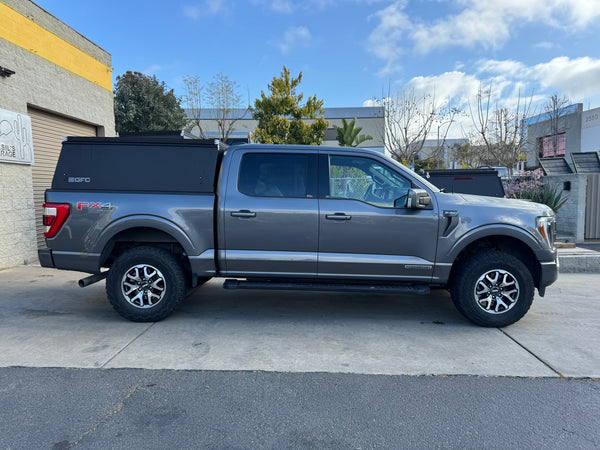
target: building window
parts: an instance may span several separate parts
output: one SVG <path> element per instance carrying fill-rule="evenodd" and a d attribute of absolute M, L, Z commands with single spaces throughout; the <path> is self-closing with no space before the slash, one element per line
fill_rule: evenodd
<path fill-rule="evenodd" d="M 562 133 L 558 134 L 539 138 L 539 151 L 540 157 L 552 157 L 565 156 L 566 146 L 566 133 Z M 556 154 L 554 150 L 556 144 Z"/>

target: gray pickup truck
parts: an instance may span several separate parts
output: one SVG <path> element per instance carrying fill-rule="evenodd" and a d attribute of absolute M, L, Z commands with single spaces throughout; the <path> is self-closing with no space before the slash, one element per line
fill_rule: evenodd
<path fill-rule="evenodd" d="M 554 243 L 555 216 L 549 207 L 531 202 L 443 192 L 402 165 L 381 154 L 366 149 L 306 146 L 242 145 L 225 148 L 218 143 L 196 140 L 111 138 L 68 138 L 64 143 L 50 190 L 46 190 L 43 221 L 48 249 L 38 250 L 41 266 L 92 273 L 79 282 L 82 287 L 105 278 L 108 298 L 118 313 L 131 321 L 156 321 L 166 318 L 190 291 L 213 277 L 225 277 L 224 288 L 279 289 L 427 294 L 432 287 L 449 289 L 454 305 L 467 318 L 478 325 L 498 327 L 516 323 L 529 309 L 537 287 L 540 297 L 557 278 L 558 264 Z"/>

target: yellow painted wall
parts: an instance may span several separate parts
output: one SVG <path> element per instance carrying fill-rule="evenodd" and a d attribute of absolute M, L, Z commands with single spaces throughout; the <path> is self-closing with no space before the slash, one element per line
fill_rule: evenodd
<path fill-rule="evenodd" d="M 105 65 L 96 59 L 42 27 L 33 21 L 17 12 L 4 4 L 0 2 L 0 37 L 45 59 L 108 90 L 112 92 L 112 68 Z"/>

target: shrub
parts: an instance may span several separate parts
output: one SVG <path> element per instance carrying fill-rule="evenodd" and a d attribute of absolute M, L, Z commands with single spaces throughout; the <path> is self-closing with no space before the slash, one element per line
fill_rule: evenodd
<path fill-rule="evenodd" d="M 522 171 L 516 176 L 510 179 L 506 186 L 505 191 L 506 195 L 510 198 L 522 199 L 526 199 L 549 206 L 555 213 L 559 210 L 566 201 L 563 197 L 563 191 L 556 186 L 543 181 L 543 173 L 542 169 L 538 169 L 531 171 Z"/>

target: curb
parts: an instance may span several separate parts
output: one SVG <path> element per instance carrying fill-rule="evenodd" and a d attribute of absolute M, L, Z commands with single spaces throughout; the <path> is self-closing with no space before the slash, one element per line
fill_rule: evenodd
<path fill-rule="evenodd" d="M 600 273 L 600 253 L 594 252 L 596 254 L 559 254 L 559 273 Z"/>

